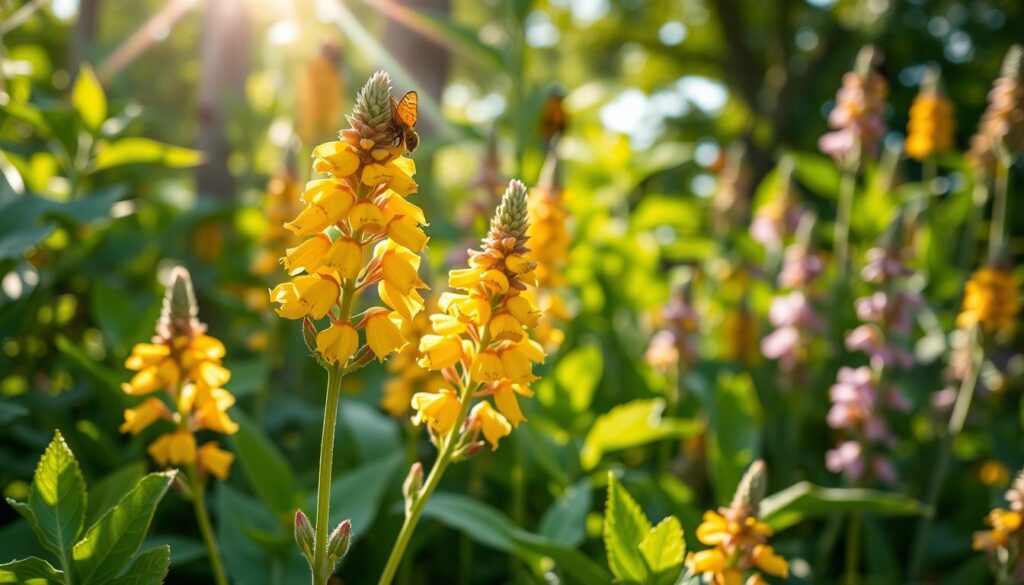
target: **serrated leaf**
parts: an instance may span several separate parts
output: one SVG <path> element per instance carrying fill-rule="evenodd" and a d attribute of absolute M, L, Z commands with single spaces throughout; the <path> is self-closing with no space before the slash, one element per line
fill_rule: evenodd
<path fill-rule="evenodd" d="M 651 529 L 649 521 L 639 505 L 619 482 L 613 473 L 609 472 L 609 480 L 603 533 L 609 564 L 613 574 L 620 580 L 630 580 L 643 583 L 648 575 L 648 571 L 639 549 L 640 544 Z"/>
<path fill-rule="evenodd" d="M 168 573 L 170 562 L 170 546 L 164 545 L 149 550 L 137 556 L 126 569 L 123 575 L 111 581 L 109 585 L 161 585 Z"/>
<path fill-rule="evenodd" d="M 49 583 L 63 583 L 63 573 L 53 567 L 45 560 L 35 557 L 29 557 L 24 559 L 17 560 L 0 565 L 0 583 L 16 583 L 20 585 L 45 585 Z"/>
<path fill-rule="evenodd" d="M 639 545 L 639 549 L 650 570 L 656 574 L 680 567 L 684 559 L 685 549 L 682 527 L 678 519 L 672 515 L 664 519 L 647 534 Z"/>
<path fill-rule="evenodd" d="M 73 555 L 76 571 L 83 584 L 94 583 L 105 583 L 115 576 L 136 552 L 145 537 L 156 508 L 175 476 L 175 472 L 150 474 L 144 478 L 94 525 L 88 529 L 82 540 L 74 546 Z"/>
<path fill-rule="evenodd" d="M 45 546 L 61 559 L 68 559 L 73 546 L 83 527 L 87 502 L 85 482 L 73 454 L 58 431 L 42 456 L 36 469 L 28 501 L 41 542 Z"/>
<path fill-rule="evenodd" d="M 917 500 L 901 494 L 867 489 L 851 488 L 829 488 L 818 486 L 809 482 L 800 482 L 788 488 L 764 498 L 760 506 L 760 518 L 777 532 L 794 525 L 805 519 L 828 516 L 849 511 L 856 511 L 877 516 L 910 516 L 924 513 L 928 508 Z"/>
<path fill-rule="evenodd" d="M 638 446 L 665 439 L 686 437 L 694 434 L 702 428 L 699 423 L 693 421 L 661 418 L 666 403 L 661 399 L 639 399 L 617 406 L 610 411 L 598 417 L 587 434 L 580 455 L 581 464 L 585 471 L 595 468 L 605 453 Z"/>
<path fill-rule="evenodd" d="M 103 89 L 91 66 L 83 64 L 80 69 L 78 77 L 72 90 L 72 105 L 88 128 L 95 132 L 107 117 L 107 100 Z"/>

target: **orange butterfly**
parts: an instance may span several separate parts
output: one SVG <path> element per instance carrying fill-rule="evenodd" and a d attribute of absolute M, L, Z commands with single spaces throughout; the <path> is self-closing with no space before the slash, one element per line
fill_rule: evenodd
<path fill-rule="evenodd" d="M 400 101 L 392 97 L 391 99 L 392 121 L 397 132 L 396 145 L 404 143 L 406 151 L 411 154 L 419 144 L 419 136 L 414 127 L 418 118 L 418 94 L 414 91 L 410 91 L 404 95 Z"/>

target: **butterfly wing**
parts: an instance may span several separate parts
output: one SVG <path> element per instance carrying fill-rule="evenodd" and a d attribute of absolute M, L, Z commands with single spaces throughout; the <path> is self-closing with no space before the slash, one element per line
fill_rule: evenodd
<path fill-rule="evenodd" d="M 407 92 L 397 105 L 393 105 L 395 117 L 404 125 L 411 128 L 416 124 L 418 117 L 418 94 L 414 91 Z"/>

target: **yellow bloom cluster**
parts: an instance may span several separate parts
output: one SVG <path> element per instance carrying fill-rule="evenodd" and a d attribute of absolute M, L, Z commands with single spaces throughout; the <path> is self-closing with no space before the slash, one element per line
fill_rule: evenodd
<path fill-rule="evenodd" d="M 206 430 L 231 436 L 239 428 L 226 412 L 235 402 L 234 396 L 222 387 L 230 380 L 230 372 L 220 363 L 225 354 L 224 344 L 205 333 L 206 327 L 196 319 L 197 311 L 190 276 L 184 268 L 178 267 L 171 273 L 172 283 L 167 292 L 153 343 L 137 343 L 124 366 L 137 373 L 122 389 L 131 396 L 147 396 L 139 405 L 125 410 L 120 432 L 136 435 L 160 420 L 174 422 L 176 429 L 157 438 L 148 448 L 149 453 L 160 466 L 185 466 L 197 463 L 200 470 L 225 480 L 235 456 L 210 441 L 197 448 L 195 433 Z"/>
<path fill-rule="evenodd" d="M 297 244 L 300 240 L 292 232 L 284 228 L 283 224 L 300 211 L 299 199 L 300 186 L 293 172 L 284 167 L 274 174 L 268 183 L 266 192 L 263 199 L 263 212 L 267 222 L 267 227 L 260 235 L 260 250 L 254 258 L 251 267 L 252 271 L 261 276 L 268 276 L 279 268 L 279 257 L 284 250 Z M 264 290 L 263 298 L 265 302 L 266 295 Z"/>
<path fill-rule="evenodd" d="M 290 319 L 331 317 L 331 325 L 316 334 L 316 348 L 326 362 L 344 364 L 356 354 L 359 344 L 358 330 L 364 329 L 368 349 L 381 360 L 406 344 L 399 327 L 403 321 L 412 319 L 425 305 L 419 290 L 427 287 L 418 275 L 421 252 L 429 240 L 420 226 L 427 224 L 422 210 L 405 199 L 418 189 L 412 177 L 415 171 L 413 160 L 405 158 L 401 130 L 392 122 L 390 78 L 383 71 L 373 75 L 358 95 L 353 114 L 348 118 L 352 128 L 340 132 L 340 140 L 322 144 L 313 149 L 313 169 L 327 177 L 309 181 L 300 197 L 306 207 L 284 227 L 305 240 L 289 250 L 281 261 L 293 279 L 274 288 L 270 294 L 279 316 Z M 375 306 L 353 319 L 351 312 L 356 294 L 376 284 L 378 295 L 387 308 Z"/>
<path fill-rule="evenodd" d="M 908 156 L 918 160 L 924 160 L 947 151 L 953 147 L 955 124 L 953 103 L 939 91 L 935 82 L 929 87 L 923 87 L 913 102 L 909 112 L 908 133 L 905 145 Z"/>
<path fill-rule="evenodd" d="M 396 418 L 409 416 L 412 396 L 419 392 L 431 392 L 447 384 L 438 372 L 429 371 L 419 367 L 416 362 L 419 356 L 418 346 L 421 338 L 431 332 L 429 315 L 424 310 L 412 319 L 404 321 L 401 328 L 402 336 L 408 341 L 407 345 L 387 362 L 387 370 L 390 375 L 385 385 L 380 407 Z"/>
<path fill-rule="evenodd" d="M 999 335 L 1012 335 L 1016 328 L 1016 321 L 1020 308 L 1020 297 L 1017 282 L 1012 272 L 1004 267 L 992 265 L 983 267 L 974 273 L 966 285 L 962 309 L 957 319 L 957 326 L 966 329 L 976 325 L 985 333 Z"/>
<path fill-rule="evenodd" d="M 343 90 L 338 68 L 341 55 L 338 47 L 326 42 L 321 48 L 320 54 L 309 61 L 301 73 L 297 86 L 298 116 L 298 134 L 304 144 L 313 144 L 332 134 L 340 121 Z"/>
<path fill-rule="evenodd" d="M 991 530 L 977 531 L 973 536 L 972 547 L 976 550 L 987 552 L 998 574 L 1019 576 L 1024 568 L 1024 557 L 1021 553 L 1024 548 L 1024 479 L 1024 472 L 1018 475 L 1013 484 L 1006 493 L 1006 498 L 1009 502 L 1009 508 L 996 508 L 987 515 L 986 523 L 991 526 Z"/>
<path fill-rule="evenodd" d="M 438 302 L 441 311 L 430 316 L 433 333 L 421 336 L 419 366 L 431 371 L 439 371 L 452 386 L 435 393 L 416 393 L 412 399 L 415 424 L 426 423 L 435 434 L 442 436 L 464 430 L 456 427 L 475 398 L 492 397 L 497 410 L 486 400 L 478 401 L 469 413 L 465 428 L 467 440 L 482 434 L 495 450 L 500 440 L 526 419 L 519 407 L 518 396 L 533 396 L 528 385 L 537 379 L 532 372 L 533 364 L 542 362 L 546 356 L 543 348 L 528 336 L 542 314 L 524 293 L 529 285 L 536 285 L 535 262 L 527 257 L 530 250 L 526 247 L 528 220 L 526 186 L 514 179 L 505 192 L 492 220 L 489 233 L 483 240 L 481 250 L 470 252 L 469 268 L 450 271 L 449 286 L 455 291 L 443 293 Z"/>
<path fill-rule="evenodd" d="M 569 214 L 564 202 L 564 192 L 559 179 L 559 162 L 556 152 L 552 148 L 542 178 L 529 201 L 528 207 L 530 222 L 528 232 L 534 259 L 537 263 L 535 271 L 537 282 L 537 303 L 544 315 L 538 324 L 535 334 L 538 341 L 548 348 L 556 348 L 564 341 L 564 333 L 558 326 L 572 318 L 572 312 L 566 301 L 566 282 L 563 272 L 567 263 L 571 238 L 568 224 Z"/>
<path fill-rule="evenodd" d="M 766 582 L 760 571 L 776 577 L 788 577 L 789 563 L 774 551 L 767 541 L 772 534 L 771 528 L 757 518 L 758 508 L 764 485 L 764 462 L 758 461 L 751 466 L 740 485 L 730 506 L 721 508 L 717 511 L 707 511 L 696 531 L 698 541 L 713 548 L 689 554 L 686 561 L 692 572 L 709 576 L 711 583 L 715 585 L 760 585 Z"/>

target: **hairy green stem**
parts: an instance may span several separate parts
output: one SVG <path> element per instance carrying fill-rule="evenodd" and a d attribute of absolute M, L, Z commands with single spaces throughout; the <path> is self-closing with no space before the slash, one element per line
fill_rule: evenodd
<path fill-rule="evenodd" d="M 342 374 L 339 367 L 330 367 L 328 371 L 328 379 L 320 451 L 315 528 L 313 570 L 313 585 L 325 585 L 333 571 L 333 567 L 329 567 L 327 558 L 330 498 L 336 423 L 340 399 Z"/>
<path fill-rule="evenodd" d="M 930 526 L 948 469 L 952 453 L 953 442 L 964 426 L 978 381 L 984 353 L 978 343 L 978 331 L 976 327 L 970 330 L 968 343 L 971 353 L 971 359 L 969 369 L 962 382 L 952 411 L 945 435 L 940 443 L 936 461 L 928 486 L 925 501 L 926 509 L 918 523 L 909 564 L 908 580 L 912 582 L 916 580 L 922 567 L 924 552 Z"/>
<path fill-rule="evenodd" d="M 834 234 L 834 244 L 840 278 L 845 281 L 849 270 L 849 236 L 853 202 L 856 185 L 856 173 L 849 169 L 843 169 Z"/>
<path fill-rule="evenodd" d="M 206 503 L 205 483 L 194 464 L 189 466 L 186 470 L 192 492 L 192 500 L 197 522 L 208 556 L 216 585 L 229 585 L 227 579 L 219 549 L 213 531 L 212 525 Z"/>
<path fill-rule="evenodd" d="M 996 165 L 993 209 L 990 229 L 989 248 L 989 260 L 995 260 L 1004 241 L 1007 210 L 1009 172 L 1010 161 L 1000 160 Z"/>

